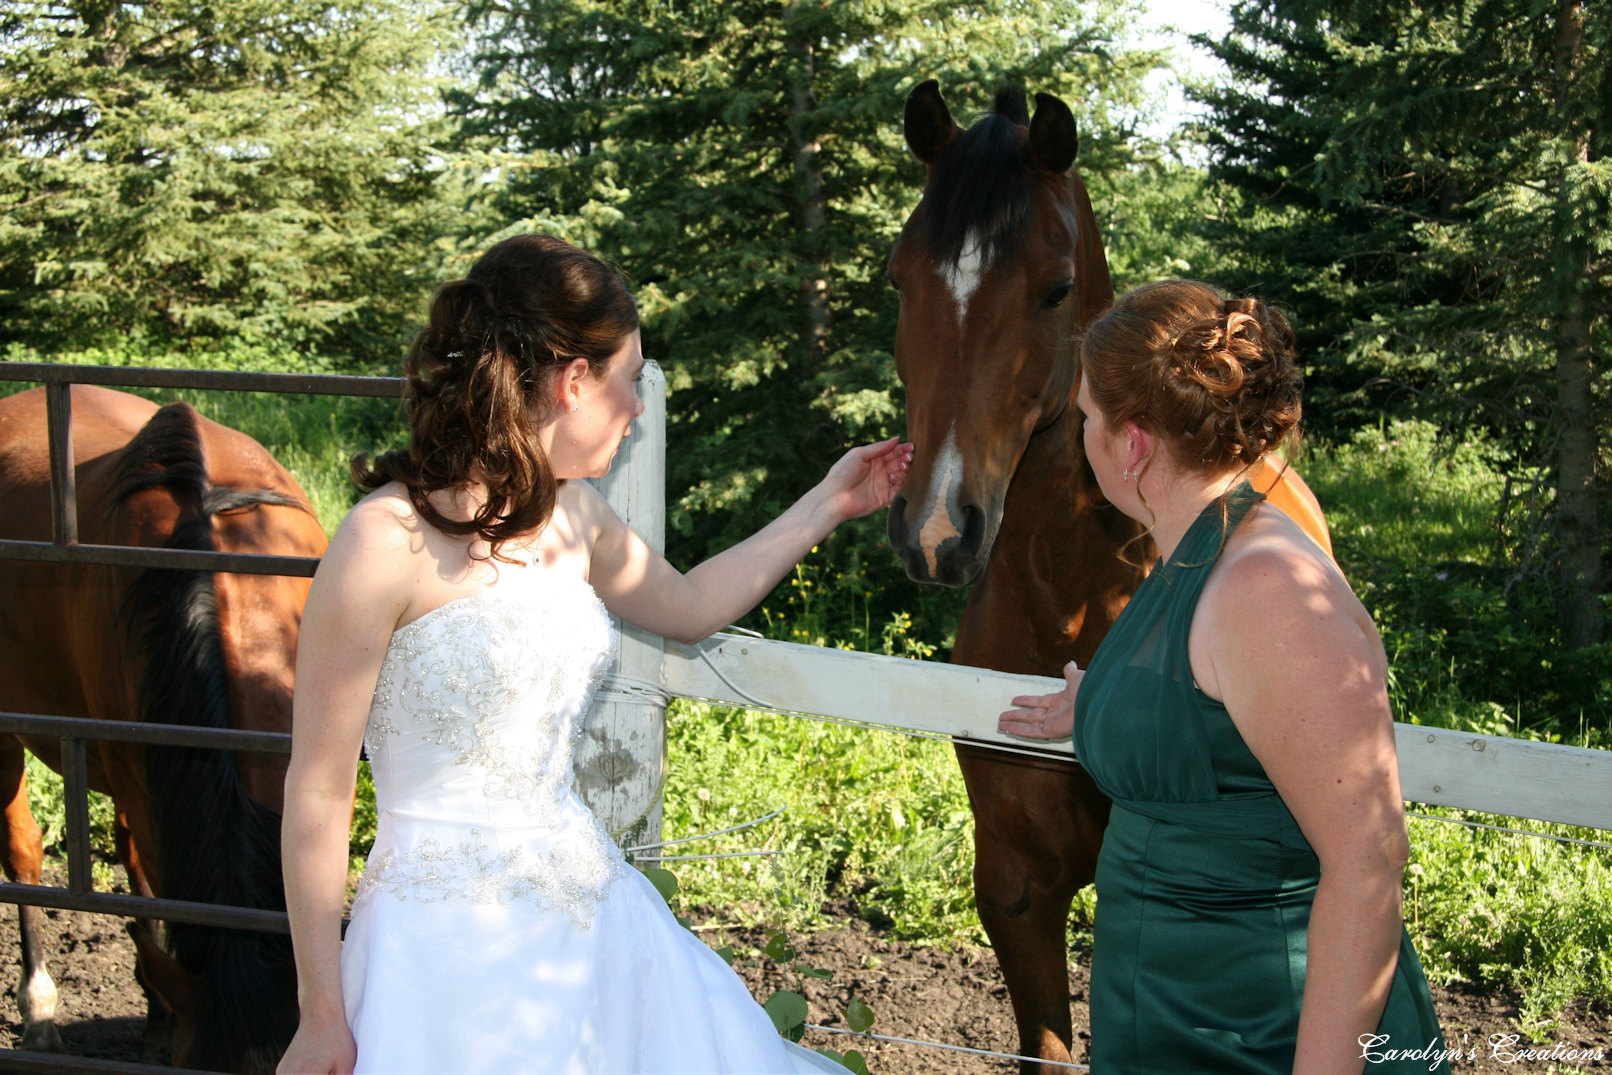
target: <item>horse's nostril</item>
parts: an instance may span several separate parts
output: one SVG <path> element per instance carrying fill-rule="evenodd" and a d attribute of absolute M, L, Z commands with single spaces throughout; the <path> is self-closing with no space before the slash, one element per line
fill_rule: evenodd
<path fill-rule="evenodd" d="M 982 509 L 975 504 L 963 505 L 964 525 L 958 545 L 958 550 L 971 559 L 979 552 L 985 532 L 985 517 Z"/>
<path fill-rule="evenodd" d="M 887 525 L 888 538 L 892 547 L 899 553 L 907 543 L 907 528 L 906 512 L 907 502 L 904 496 L 898 496 L 890 503 Z"/>

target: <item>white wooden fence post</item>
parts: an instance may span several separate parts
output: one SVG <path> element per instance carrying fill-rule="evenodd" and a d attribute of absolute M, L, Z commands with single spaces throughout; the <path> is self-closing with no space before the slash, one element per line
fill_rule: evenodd
<path fill-rule="evenodd" d="M 620 633 L 617 651 L 585 722 L 575 762 L 576 779 L 579 795 L 623 847 L 659 842 L 661 830 L 661 797 L 666 773 L 665 696 L 660 687 L 664 639 L 613 617 Z M 656 362 L 646 362 L 639 388 L 645 409 L 619 450 L 610 473 L 595 483 L 619 515 L 656 551 L 664 550 L 665 512 L 665 375 Z"/>

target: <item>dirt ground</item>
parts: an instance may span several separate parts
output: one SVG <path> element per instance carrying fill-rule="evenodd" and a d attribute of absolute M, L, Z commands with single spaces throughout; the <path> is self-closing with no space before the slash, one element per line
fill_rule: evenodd
<path fill-rule="evenodd" d="M 868 1005 L 875 1015 L 874 1033 L 1001 1051 L 1016 1051 L 1010 1008 L 992 951 L 982 948 L 950 950 L 916 947 L 889 938 L 854 916 L 840 915 L 834 928 L 795 937 L 800 965 L 834 972 L 832 979 L 816 980 L 763 959 L 738 959 L 737 968 L 760 998 L 781 987 L 804 992 L 810 1003 L 810 1022 L 843 1026 L 845 1005 L 852 994 Z M 142 1047 L 143 999 L 133 979 L 133 948 L 119 919 L 55 910 L 46 912 L 49 964 L 60 992 L 59 1025 L 68 1050 L 77 1055 L 161 1063 L 163 1058 Z M 1602 1050 L 1605 1060 L 1553 1066 L 1549 1060 L 1497 1059 L 1488 1043 L 1492 1034 L 1515 1034 L 1515 997 L 1464 990 L 1435 990 L 1435 999 L 1450 1046 L 1463 1043 L 1477 1058 L 1457 1060 L 1455 1071 L 1492 1073 L 1557 1072 L 1612 1069 L 1612 1011 L 1578 1005 L 1563 1014 L 1561 1026 L 1545 1034 L 1545 1047 L 1559 1042 L 1578 1051 Z M 1013 1070 L 1007 1062 L 959 1052 L 865 1041 L 811 1030 L 803 1043 L 813 1047 L 861 1048 L 874 1075 L 966 1075 Z M 0 908 L 0 979 L 6 991 L 0 1002 L 0 1045 L 16 1047 L 21 1031 L 14 999 L 19 972 L 14 911 Z M 1089 963 L 1085 957 L 1070 963 L 1070 994 L 1081 1061 L 1089 1038 L 1085 1010 Z M 696 915 L 694 928 L 710 939 L 720 934 L 741 952 L 764 945 L 765 933 L 715 929 Z"/>

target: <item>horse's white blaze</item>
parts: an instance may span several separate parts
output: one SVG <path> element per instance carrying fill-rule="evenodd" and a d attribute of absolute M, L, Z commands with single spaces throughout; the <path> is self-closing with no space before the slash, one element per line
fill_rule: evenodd
<path fill-rule="evenodd" d="M 960 536 L 954 520 L 963 474 L 963 460 L 956 446 L 954 425 L 949 431 L 932 467 L 923 524 L 919 532 L 919 543 L 932 576 L 938 572 L 937 550 L 944 541 Z"/>
<path fill-rule="evenodd" d="M 44 967 L 36 966 L 32 974 L 22 982 L 17 994 L 18 1008 L 25 1025 L 54 1021 L 58 997 L 56 985 Z"/>
<path fill-rule="evenodd" d="M 971 232 L 965 240 L 957 261 L 946 273 L 946 282 L 956 305 L 958 324 L 962 325 L 970 298 L 977 289 L 986 268 L 983 247 L 978 234 Z"/>

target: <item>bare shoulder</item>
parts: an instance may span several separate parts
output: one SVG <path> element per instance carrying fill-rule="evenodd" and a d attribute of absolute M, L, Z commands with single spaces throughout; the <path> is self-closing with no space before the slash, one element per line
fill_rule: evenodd
<path fill-rule="evenodd" d="M 1241 673 L 1255 672 L 1262 681 L 1274 683 L 1287 671 L 1310 667 L 1309 660 L 1339 661 L 1354 667 L 1382 668 L 1385 660 L 1376 626 L 1330 557 L 1279 509 L 1263 506 L 1255 510 L 1233 534 L 1205 586 L 1192 622 L 1188 657 L 1201 690 L 1222 701 Z"/>
<path fill-rule="evenodd" d="M 557 514 L 564 514 L 576 539 L 584 546 L 590 559 L 602 551 L 608 552 L 612 542 L 618 541 L 625 525 L 606 499 L 596 488 L 586 481 L 570 480 L 559 489 L 556 500 Z"/>
<path fill-rule="evenodd" d="M 405 490 L 399 483 L 390 483 L 370 493 L 351 509 L 335 533 L 315 575 L 315 590 L 309 598 L 344 606 L 364 605 L 395 622 L 407 606 L 414 583 L 419 574 L 418 561 L 428 542 L 429 528 L 415 510 Z"/>
<path fill-rule="evenodd" d="M 392 481 L 376 489 L 359 501 L 343 519 L 331 544 L 331 549 L 377 551 L 386 549 L 405 550 L 417 539 L 424 525 L 402 485 Z"/>
<path fill-rule="evenodd" d="M 610 512 L 608 501 L 592 484 L 584 480 L 567 480 L 558 490 L 556 496 L 557 506 L 573 514 L 582 520 L 592 521 L 603 512 Z"/>
<path fill-rule="evenodd" d="M 1203 600 L 1228 614 L 1311 616 L 1339 612 L 1369 618 L 1334 562 L 1292 518 L 1278 508 L 1262 505 L 1254 509 L 1231 537 L 1205 588 Z"/>

